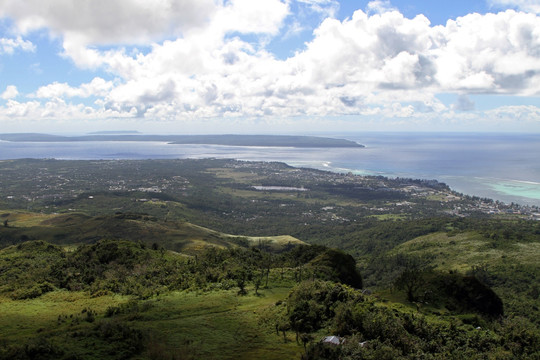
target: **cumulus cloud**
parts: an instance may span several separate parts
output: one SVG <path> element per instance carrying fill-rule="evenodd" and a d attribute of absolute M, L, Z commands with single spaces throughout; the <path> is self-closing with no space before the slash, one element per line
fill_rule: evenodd
<path fill-rule="evenodd" d="M 95 96 L 102 97 L 107 95 L 113 87 L 113 83 L 100 78 L 95 78 L 89 83 L 83 84 L 76 88 L 71 86 L 66 83 L 60 83 L 56 82 L 39 88 L 34 96 L 38 98 L 52 98 L 75 97 L 87 98 L 88 97 Z"/>
<path fill-rule="evenodd" d="M 517 106 L 504 106 L 494 109 L 487 111 L 486 113 L 490 119 L 492 119 L 497 122 L 518 123 L 524 124 L 528 124 L 533 123 L 537 125 L 540 124 L 540 108 L 530 105 L 521 105 Z"/>
<path fill-rule="evenodd" d="M 63 45 L 63 55 L 71 59 L 80 67 L 93 69 L 111 65 L 115 68 L 133 65 L 133 61 L 122 46 L 127 45 L 141 45 L 156 48 L 156 45 L 189 38 L 182 43 L 189 47 L 197 47 L 199 42 L 203 42 L 205 46 L 220 46 L 224 37 L 229 34 L 254 34 L 272 36 L 278 33 L 290 11 L 288 2 L 283 0 L 230 0 L 226 1 L 202 0 L 165 0 L 157 2 L 147 0 L 105 1 L 100 0 L 79 2 L 74 0 L 50 0 L 46 5 L 40 0 L 21 1 L 13 0 L 5 0 L 0 9 L 0 16 L 12 18 L 18 31 L 23 34 L 27 34 L 35 30 L 44 29 L 61 38 Z M 99 46 L 107 46 L 109 50 L 101 51 Z"/>
<path fill-rule="evenodd" d="M 114 118 L 126 118 L 133 117 L 131 113 L 119 112 L 101 107 L 93 107 L 82 104 L 67 103 L 64 99 L 56 98 L 43 103 L 36 100 L 21 102 L 11 99 L 7 101 L 6 105 L 0 108 L 0 119 L 4 120 L 15 119 L 23 119 L 40 121 L 41 120 L 49 120 L 60 121 L 76 119 L 81 120 L 90 120 Z"/>
<path fill-rule="evenodd" d="M 374 13 L 379 14 L 381 14 L 392 11 L 396 11 L 397 9 L 392 6 L 389 0 L 375 0 L 369 2 L 366 7 L 366 12 L 370 14 Z"/>
<path fill-rule="evenodd" d="M 33 43 L 27 40 L 24 40 L 19 36 L 15 38 L 0 38 L 0 54 L 12 54 L 18 49 L 29 52 L 34 52 L 36 47 Z"/>
<path fill-rule="evenodd" d="M 19 94 L 19 93 L 16 86 L 10 85 L 6 87 L 6 89 L 0 96 L 2 99 L 7 100 L 16 98 Z"/>
<path fill-rule="evenodd" d="M 365 11 L 359 10 L 343 21 L 328 16 L 313 32 L 313 39 L 286 61 L 278 59 L 266 50 L 264 40 L 248 42 L 243 35 L 276 36 L 283 29 L 291 1 L 269 0 L 234 0 L 223 2 L 184 0 L 174 2 L 179 9 L 197 3 L 185 13 L 179 10 L 168 13 L 162 9 L 172 5 L 172 0 L 159 1 L 154 8 L 144 7 L 148 2 L 131 0 L 112 4 L 103 1 L 85 2 L 85 14 L 79 25 L 65 14 L 72 13 L 75 2 L 57 0 L 59 8 L 54 11 L 33 0 L 26 2 L 7 1 L 2 13 L 12 16 L 21 32 L 46 27 L 63 39 L 64 55 L 81 67 L 102 67 L 118 79 L 112 82 L 97 78 L 90 83 L 74 86 L 64 83 L 55 83 L 39 88 L 29 103 L 8 102 L 3 110 L 6 117 L 26 111 L 37 116 L 110 116 L 170 120 L 213 118 L 273 118 L 350 115 L 410 118 L 475 109 L 467 94 L 477 93 L 531 95 L 540 95 L 540 16 L 509 10 L 495 14 L 472 14 L 449 21 L 443 26 L 433 26 L 423 14 L 409 20 L 387 2 L 380 0 L 370 2 Z M 133 52 L 114 46 L 104 50 L 95 44 L 140 43 L 148 45 L 146 52 Z M 100 15 L 99 4 L 105 10 L 119 13 L 124 10 L 140 23 L 122 22 L 124 14 L 114 21 Z M 448 108 L 434 97 L 439 92 L 460 94 L 458 103 Z M 296 0 L 307 6 L 332 8 L 333 0 Z M 67 103 L 64 99 L 98 97 L 93 107 Z M 179 34 L 166 40 L 161 39 L 170 32 Z"/>
<path fill-rule="evenodd" d="M 289 12 L 288 4 L 278 0 L 232 0 L 224 6 L 218 9 L 212 19 L 211 29 L 219 34 L 229 32 L 233 32 L 258 34 L 277 34 L 285 18 Z"/>
<path fill-rule="evenodd" d="M 146 44 L 172 37 L 181 37 L 190 32 L 202 30 L 212 27 L 212 31 L 250 33 L 264 33 L 275 34 L 289 11 L 288 3 L 278 0 L 230 0 L 225 2 L 210 0 L 164 0 L 160 1 L 138 0 L 112 1 L 100 0 L 86 1 L 64 0 L 49 0 L 46 4 L 39 0 L 20 1 L 16 0 L 4 0 L 0 9 L 0 16 L 14 18 L 18 31 L 24 34 L 40 29 L 46 29 L 68 41 L 71 46 L 137 44 Z"/>
<path fill-rule="evenodd" d="M 502 13 L 485 15 L 473 14 L 449 22 L 445 28 L 440 28 L 440 36 L 442 41 L 433 53 L 437 56 L 438 69 L 438 81 L 443 88 L 455 90 L 459 89 L 482 92 L 521 93 L 526 94 L 535 93 L 539 90 L 529 81 L 540 72 L 540 18 L 532 14 L 518 13 L 510 10 Z"/>
<path fill-rule="evenodd" d="M 26 33 L 38 29 L 45 28 L 60 36 L 77 38 L 86 44 L 144 43 L 157 39 L 161 39 L 167 34 L 184 31 L 202 25 L 216 9 L 216 4 L 211 0 L 179 0 L 145 1 L 136 0 L 114 1 L 100 0 L 86 1 L 64 0 L 49 0 L 45 2 L 38 0 L 4 0 L 0 9 L 0 15 L 13 18 L 19 31 Z"/>
<path fill-rule="evenodd" d="M 28 118 L 34 115 L 41 117 L 41 113 L 38 111 L 41 105 L 38 101 L 20 102 L 10 99 L 4 107 L 0 108 L 0 113 L 2 118 Z"/>
<path fill-rule="evenodd" d="M 338 0 L 297 0 L 298 2 L 306 5 L 313 11 L 321 14 L 327 17 L 334 17 L 339 9 L 340 6 Z"/>

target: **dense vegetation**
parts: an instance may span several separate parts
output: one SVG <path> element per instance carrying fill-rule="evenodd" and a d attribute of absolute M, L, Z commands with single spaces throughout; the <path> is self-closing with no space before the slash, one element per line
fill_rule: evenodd
<path fill-rule="evenodd" d="M 46 298 L 48 294 L 84 293 L 92 299 L 128 296 L 118 305 L 110 306 L 100 311 L 85 307 L 76 316 L 64 314 L 60 309 L 55 322 L 38 329 L 36 335 L 29 337 L 26 344 L 20 345 L 21 337 L 0 343 L 0 358 L 12 359 L 23 358 L 90 358 L 127 358 L 151 350 L 143 345 L 145 341 L 152 341 L 154 346 L 164 346 L 155 343 L 162 334 L 143 331 L 144 322 L 138 323 L 140 314 L 150 309 L 155 300 L 161 300 L 163 295 L 176 291 L 187 293 L 200 291 L 228 295 L 244 296 L 250 292 L 255 296 L 264 296 L 259 292 L 268 291 L 269 287 L 289 286 L 310 279 L 323 279 L 336 282 L 348 278 L 353 285 L 361 285 L 361 279 L 349 255 L 322 247 L 301 246 L 279 254 L 259 250 L 255 247 L 246 248 L 234 247 L 227 249 L 208 247 L 195 256 L 190 257 L 168 251 L 158 246 L 147 247 L 143 244 L 119 240 L 102 240 L 94 244 L 78 246 L 74 251 L 66 251 L 60 247 L 40 241 L 29 241 L 0 250 L 0 298 L 12 299 L 1 307 L 7 307 L 15 301 L 29 300 L 44 307 L 53 305 Z M 98 347 L 83 348 L 66 346 L 60 341 L 63 336 L 75 337 L 80 345 L 98 341 Z M 333 267 L 333 262 L 338 262 L 343 266 Z M 166 311 L 158 316 L 167 316 Z M 110 350 L 109 345 L 117 350 Z M 88 353 L 92 348 L 95 353 Z"/>
<path fill-rule="evenodd" d="M 539 355 L 538 348 L 540 337 L 529 328 L 530 333 L 526 333 L 521 319 L 506 320 L 501 322 L 490 322 L 478 315 L 446 318 L 446 321 L 397 308 L 378 304 L 371 298 L 364 296 L 359 292 L 334 283 L 320 282 L 312 282 L 299 285 L 291 292 L 287 306 L 289 307 L 288 316 L 294 330 L 305 333 L 300 335 L 300 339 L 312 339 L 306 334 L 327 325 L 339 340 L 340 345 L 330 342 L 313 342 L 308 347 L 302 359 L 415 359 L 419 358 L 446 359 L 460 359 L 466 356 L 476 359 L 493 358 L 509 358 L 534 357 Z M 460 290 L 466 291 L 466 287 Z"/>
<path fill-rule="evenodd" d="M 322 279 L 339 282 L 358 287 L 362 287 L 362 280 L 357 271 L 352 257 L 339 251 L 318 246 L 312 247 L 300 246 L 291 251 L 275 254 L 262 251 L 255 247 L 248 248 L 236 247 L 225 249 L 207 247 L 196 256 L 188 257 L 167 251 L 156 243 L 149 249 L 142 243 L 118 240 L 102 240 L 94 244 L 78 246 L 73 252 L 68 252 L 57 246 L 41 241 L 26 242 L 2 250 L 0 261 L 0 292 L 14 299 L 36 298 L 47 292 L 59 289 L 74 291 L 87 291 L 91 295 L 115 294 L 130 295 L 143 299 L 168 291 L 179 290 L 201 290 L 238 288 L 239 293 L 244 294 L 248 283 L 253 283 L 257 291 L 262 286 L 267 287 L 270 271 L 280 268 L 283 276 L 285 272 L 293 272 L 295 282 L 307 279 Z"/>
<path fill-rule="evenodd" d="M 143 359 L 254 358 L 277 359 L 464 359 L 540 359 L 540 266 L 540 222 L 528 220 L 534 209 L 461 196 L 438 182 L 358 176 L 292 168 L 279 163 L 254 163 L 223 160 L 118 161 L 88 161 L 24 160 L 0 162 L 0 359 L 109 359 L 128 358 Z M 321 340 L 333 334 L 335 344 Z"/>

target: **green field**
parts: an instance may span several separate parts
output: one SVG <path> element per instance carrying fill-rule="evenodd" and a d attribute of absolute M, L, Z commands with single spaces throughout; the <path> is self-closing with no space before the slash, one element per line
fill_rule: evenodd
<path fill-rule="evenodd" d="M 87 359 L 115 358 L 122 353 L 103 354 L 104 350 L 112 353 L 115 345 L 113 340 L 110 345 L 94 330 L 105 324 L 118 323 L 127 328 L 138 330 L 143 334 L 144 350 L 132 358 L 151 359 L 181 358 L 244 359 L 260 358 L 271 359 L 297 359 L 303 350 L 294 340 L 293 334 L 289 334 L 288 341 L 284 343 L 282 335 L 276 335 L 273 324 L 265 323 L 265 311 L 277 301 L 286 297 L 290 289 L 284 287 L 261 291 L 260 296 L 251 295 L 238 297 L 235 291 L 193 292 L 174 292 L 153 298 L 139 305 L 137 310 L 131 310 L 124 314 L 104 317 L 108 308 L 134 303 L 129 296 L 115 296 L 89 297 L 85 294 L 62 291 L 51 292 L 36 299 L 18 301 L 2 298 L 0 302 L 0 336 L 5 347 L 15 346 L 23 342 L 31 343 L 41 339 L 43 343 L 56 344 L 65 353 Z M 95 317 L 90 323 L 86 319 L 87 310 L 95 311 Z M 82 333 L 79 340 L 75 333 Z M 90 347 L 89 343 L 97 344 Z"/>

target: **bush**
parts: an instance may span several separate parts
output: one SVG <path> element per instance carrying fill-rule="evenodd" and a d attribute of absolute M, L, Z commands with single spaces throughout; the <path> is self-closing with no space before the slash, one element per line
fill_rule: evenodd
<path fill-rule="evenodd" d="M 46 338 L 40 336 L 23 345 L 13 346 L 3 351 L 0 348 L 0 360 L 50 360 L 55 360 L 60 358 L 64 355 L 64 351 L 58 346 Z"/>
<path fill-rule="evenodd" d="M 19 289 L 15 291 L 11 294 L 11 298 L 15 300 L 33 299 L 38 297 L 46 293 L 55 290 L 54 286 L 47 282 L 35 285 L 30 288 L 25 288 Z"/>

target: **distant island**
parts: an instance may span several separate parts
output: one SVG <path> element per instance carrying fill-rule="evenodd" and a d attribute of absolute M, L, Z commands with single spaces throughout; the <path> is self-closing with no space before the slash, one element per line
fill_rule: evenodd
<path fill-rule="evenodd" d="M 141 133 L 137 131 L 127 130 L 122 130 L 118 131 L 100 131 L 87 133 L 90 135 L 134 135 L 141 134 Z"/>
<path fill-rule="evenodd" d="M 101 132 L 82 136 L 63 136 L 35 133 L 20 133 L 0 134 L 0 140 L 16 142 L 67 142 L 90 141 L 155 141 L 168 142 L 172 144 L 203 144 L 210 145 L 243 146 L 282 147 L 311 148 L 358 148 L 364 146 L 353 141 L 341 139 L 323 137 L 307 136 L 271 135 L 140 135 L 110 132 L 106 133 Z"/>

